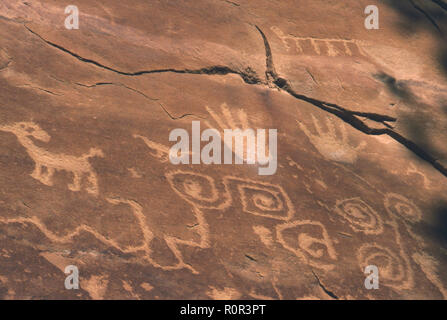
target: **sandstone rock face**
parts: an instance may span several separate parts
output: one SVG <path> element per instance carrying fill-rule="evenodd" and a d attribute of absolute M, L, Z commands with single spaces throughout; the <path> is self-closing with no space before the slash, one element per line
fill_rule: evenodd
<path fill-rule="evenodd" d="M 71 1 L 79 10 L 79 29 L 67 30 L 65 5 L 55 0 L 1 1 L 0 6 L 0 298 L 9 299 L 447 299 L 447 95 L 446 6 L 444 1 L 307 0 L 297 1 L 235 0 L 159 1 Z M 277 171 L 271 175 L 259 175 L 260 164 L 174 164 L 169 160 L 170 132 L 176 128 L 191 132 L 192 121 L 199 121 L 202 129 L 277 129 Z M 364 28 L 366 6 L 378 5 L 380 26 L 377 31 Z M 79 290 L 65 289 L 65 267 L 72 265 L 79 269 Z M 365 267 L 372 265 L 379 269 L 379 290 L 365 288 Z"/>

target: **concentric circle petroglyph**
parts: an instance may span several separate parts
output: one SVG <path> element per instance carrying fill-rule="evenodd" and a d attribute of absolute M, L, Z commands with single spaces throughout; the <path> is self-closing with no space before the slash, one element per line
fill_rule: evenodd
<path fill-rule="evenodd" d="M 388 193 L 385 198 L 384 203 L 386 209 L 391 216 L 399 216 L 409 221 L 413 222 L 417 222 L 421 220 L 422 214 L 420 210 L 416 205 L 406 198 L 400 195 L 393 193 Z"/>
<path fill-rule="evenodd" d="M 295 212 L 292 202 L 284 190 L 281 186 L 262 182 L 254 181 L 247 179 L 241 179 L 234 177 L 225 177 L 225 184 L 230 188 L 235 185 L 241 200 L 243 211 L 254 215 L 266 217 L 279 220 L 290 220 L 293 216 Z"/>
<path fill-rule="evenodd" d="M 226 191 L 219 195 L 214 179 L 209 176 L 194 172 L 182 171 L 171 171 L 166 173 L 166 177 L 172 188 L 179 196 L 189 203 L 198 208 L 207 208 L 222 209 L 226 207 L 230 200 Z"/>
<path fill-rule="evenodd" d="M 383 232 L 383 223 L 378 213 L 362 200 L 359 198 L 350 198 L 352 199 L 347 199 L 336 202 L 335 211 L 338 214 L 350 223 L 351 228 L 355 231 L 360 232 L 367 234 L 379 234 Z"/>
<path fill-rule="evenodd" d="M 366 266 L 373 265 L 378 266 L 379 271 L 380 284 L 397 289 L 408 289 L 412 287 L 413 283 L 413 277 L 411 269 L 409 267 L 405 257 L 391 249 L 383 247 L 375 243 L 373 244 L 364 244 L 358 251 L 358 257 L 359 265 L 363 273 Z"/>

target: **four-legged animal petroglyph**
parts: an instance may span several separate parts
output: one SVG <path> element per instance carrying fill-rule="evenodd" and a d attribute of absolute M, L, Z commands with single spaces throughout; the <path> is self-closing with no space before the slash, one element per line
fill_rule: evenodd
<path fill-rule="evenodd" d="M 317 134 L 311 133 L 307 127 L 302 123 L 298 121 L 297 122 L 302 131 L 306 134 L 310 141 L 323 157 L 329 160 L 346 163 L 353 163 L 357 160 L 358 152 L 362 150 L 366 147 L 366 142 L 362 142 L 356 147 L 349 144 L 346 128 L 342 123 L 340 126 L 341 139 L 337 137 L 335 127 L 329 118 L 327 120 L 327 127 L 328 131 L 324 132 L 320 124 L 313 114 L 312 116 L 313 121 Z"/>
<path fill-rule="evenodd" d="M 282 30 L 274 26 L 270 28 L 282 42 L 289 52 L 293 48 L 289 45 L 294 43 L 294 47 L 297 53 L 309 55 L 323 55 L 332 57 L 339 56 L 366 56 L 365 52 L 362 49 L 359 40 L 347 39 L 333 39 L 325 38 L 303 37 L 299 37 L 289 34 L 285 34 Z"/>
<path fill-rule="evenodd" d="M 89 162 L 89 158 L 96 157 L 104 157 L 104 153 L 99 149 L 92 147 L 88 153 L 78 157 L 70 155 L 52 153 L 36 145 L 31 138 L 48 143 L 51 137 L 35 123 L 31 122 L 21 122 L 10 125 L 6 125 L 0 126 L 0 131 L 6 131 L 14 134 L 30 156 L 35 161 L 35 168 L 31 175 L 35 179 L 48 186 L 53 186 L 53 176 L 56 171 L 65 171 L 73 174 L 73 183 L 67 186 L 72 191 L 81 191 L 82 178 L 85 176 L 88 183 L 87 192 L 96 195 L 98 194 L 98 187 L 97 176 Z"/>

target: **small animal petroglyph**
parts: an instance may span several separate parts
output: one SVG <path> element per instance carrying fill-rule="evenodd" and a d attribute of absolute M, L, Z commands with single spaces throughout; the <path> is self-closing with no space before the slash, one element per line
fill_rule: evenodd
<path fill-rule="evenodd" d="M 156 158 L 161 162 L 168 162 L 169 158 L 169 147 L 166 146 L 152 141 L 145 137 L 140 135 L 136 134 L 132 136 L 137 139 L 138 138 L 143 140 L 143 141 L 151 151 L 151 155 Z"/>
<path fill-rule="evenodd" d="M 289 34 L 286 35 L 282 30 L 274 26 L 270 28 L 282 42 L 289 52 L 293 48 L 289 45 L 294 43 L 294 47 L 297 53 L 308 55 L 321 55 L 333 57 L 338 56 L 366 56 L 365 52 L 361 48 L 359 40 L 345 39 L 313 38 L 315 37 L 299 37 Z"/>
<path fill-rule="evenodd" d="M 341 138 L 338 138 L 335 129 L 335 127 L 329 118 L 327 120 L 327 127 L 328 131 L 324 132 L 320 124 L 313 114 L 312 116 L 313 121 L 317 134 L 311 133 L 307 127 L 302 123 L 298 121 L 297 122 L 299 126 L 322 156 L 328 160 L 332 160 L 337 162 L 348 163 L 352 164 L 357 160 L 358 152 L 362 150 L 366 147 L 366 141 L 355 147 L 349 144 L 346 128 L 342 123 L 340 126 L 340 130 Z"/>
<path fill-rule="evenodd" d="M 277 226 L 276 231 L 278 242 L 285 248 L 292 252 L 306 263 L 313 267 L 326 271 L 333 270 L 335 266 L 333 261 L 337 260 L 337 254 L 329 235 L 324 225 L 320 222 L 308 220 L 304 220 L 300 221 L 297 221 L 285 223 Z"/>
<path fill-rule="evenodd" d="M 96 174 L 90 164 L 88 159 L 94 157 L 104 157 L 103 152 L 99 149 L 95 148 L 91 148 L 89 152 L 79 157 L 69 155 L 52 153 L 40 147 L 36 146 L 31 138 L 48 143 L 51 137 L 35 123 L 31 122 L 21 122 L 10 125 L 6 125 L 0 126 L 1 131 L 9 132 L 14 134 L 30 156 L 35 161 L 35 168 L 31 175 L 35 179 L 48 186 L 53 186 L 53 176 L 56 171 L 65 171 L 73 174 L 73 183 L 67 186 L 72 191 L 80 191 L 83 176 L 87 177 L 88 186 L 85 190 L 89 193 L 96 195 L 98 194 L 98 184 Z"/>
<path fill-rule="evenodd" d="M 136 134 L 132 136 L 136 139 L 141 139 L 146 145 L 150 150 L 150 154 L 161 162 L 164 163 L 169 162 L 169 160 L 170 148 L 167 146 L 153 141 L 149 139 L 144 136 Z M 193 153 L 191 152 L 188 154 L 192 155 Z"/>
<path fill-rule="evenodd" d="M 361 232 L 368 234 L 379 234 L 383 232 L 383 223 L 378 213 L 363 201 L 359 198 L 353 198 L 336 202 L 335 211 L 338 214 L 349 222 L 351 227 L 354 231 Z"/>

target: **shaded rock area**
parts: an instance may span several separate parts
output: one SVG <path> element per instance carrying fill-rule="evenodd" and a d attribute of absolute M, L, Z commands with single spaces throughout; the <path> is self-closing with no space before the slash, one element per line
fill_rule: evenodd
<path fill-rule="evenodd" d="M 5 299 L 446 299 L 447 295 L 447 15 L 445 1 L 288 0 L 102 1 L 72 0 L 80 12 L 79 30 L 65 29 L 65 4 L 55 0 L 35 1 L 2 0 L 0 4 L 0 298 Z M 258 165 L 173 165 L 169 160 L 169 133 L 177 127 L 191 132 L 192 121 L 200 121 L 202 129 L 278 129 L 278 168 L 274 175 L 258 175 Z M 366 30 L 364 8 L 374 3 L 380 9 L 380 30 Z M 70 265 L 79 267 L 80 289 L 71 291 L 64 288 L 65 268 Z M 380 286 L 376 291 L 365 288 L 365 266 L 378 266 Z"/>

